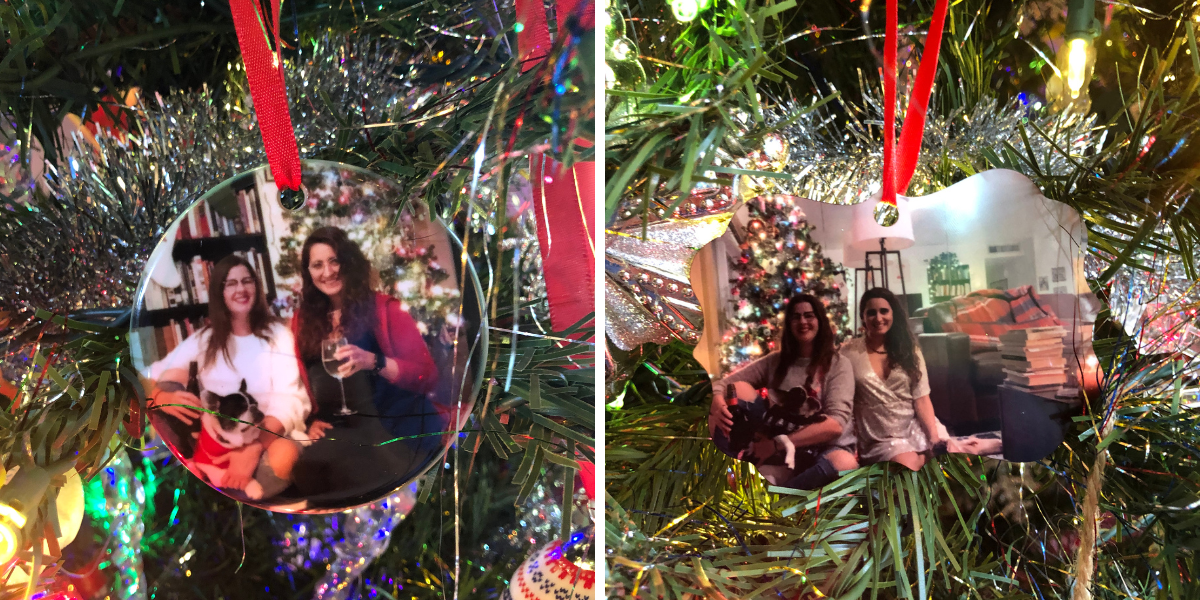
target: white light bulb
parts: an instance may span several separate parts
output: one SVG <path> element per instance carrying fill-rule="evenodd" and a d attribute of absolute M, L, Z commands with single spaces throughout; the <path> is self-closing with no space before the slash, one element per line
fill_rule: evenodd
<path fill-rule="evenodd" d="M 674 15 L 679 22 L 688 22 L 696 18 L 703 9 L 702 0 L 672 0 L 670 4 Z"/>
<path fill-rule="evenodd" d="M 1085 81 L 1087 62 L 1087 52 L 1089 41 L 1081 38 L 1076 38 L 1069 41 L 1068 55 L 1067 86 L 1072 99 L 1078 98 Z"/>

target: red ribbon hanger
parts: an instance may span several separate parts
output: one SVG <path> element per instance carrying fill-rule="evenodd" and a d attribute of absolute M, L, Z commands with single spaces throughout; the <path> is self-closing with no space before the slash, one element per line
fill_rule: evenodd
<path fill-rule="evenodd" d="M 595 251 L 593 243 L 595 228 L 595 162 L 576 162 L 571 169 L 539 153 L 530 156 L 530 178 L 533 189 L 534 209 L 552 327 L 560 332 L 594 311 Z M 518 55 L 523 73 L 538 65 L 549 54 L 551 44 L 545 10 L 541 0 L 516 0 Z M 554 6 L 559 35 L 565 35 L 567 16 L 580 12 L 580 25 L 594 28 L 593 4 L 580 0 L 559 0 Z M 595 500 L 597 478 L 594 463 L 578 458 L 579 473 L 589 500 Z"/>
<path fill-rule="evenodd" d="M 230 0 L 230 6 L 251 92 L 254 107 L 263 139 L 264 147 L 273 176 L 280 189 L 299 190 L 301 185 L 298 148 L 290 116 L 281 55 L 280 24 L 280 0 L 267 0 L 271 10 L 270 21 L 257 0 Z M 273 51 L 268 40 L 274 40 Z"/>
<path fill-rule="evenodd" d="M 534 207 L 552 327 L 560 332 L 594 311 L 595 251 L 594 244 L 595 162 L 576 162 L 571 169 L 539 153 L 530 156 L 530 176 L 533 187 Z M 545 59 L 552 47 L 544 6 L 541 0 L 516 0 L 518 52 L 522 72 L 528 71 Z M 594 27 L 594 15 L 589 11 L 594 4 L 581 0 L 560 0 L 554 5 L 559 35 L 566 35 L 566 18 L 576 13 L 583 27 Z"/>
<path fill-rule="evenodd" d="M 949 0 L 936 0 L 925 42 L 924 53 L 919 68 L 901 131 L 897 156 L 893 157 L 895 134 L 895 115 L 897 72 L 898 0 L 887 0 L 886 7 L 887 14 L 883 66 L 884 98 L 884 144 L 882 197 L 880 201 L 896 206 L 896 194 L 906 192 L 914 174 L 920 151 L 928 105 L 936 73 L 940 46 Z"/>

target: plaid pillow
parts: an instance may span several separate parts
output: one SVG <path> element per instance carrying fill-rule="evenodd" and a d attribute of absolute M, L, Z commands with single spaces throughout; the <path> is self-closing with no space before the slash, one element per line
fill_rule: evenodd
<path fill-rule="evenodd" d="M 1054 313 L 1042 304 L 1040 298 L 1031 286 L 1021 286 L 1007 291 L 1013 316 L 1016 323 L 1028 323 L 1051 318 L 1053 326 L 1060 324 Z"/>
<path fill-rule="evenodd" d="M 983 296 L 968 296 L 954 300 L 957 310 L 954 321 L 961 323 L 989 323 L 1012 322 L 1011 318 L 1007 319 L 1011 312 L 1010 304 L 1004 300 Z"/>

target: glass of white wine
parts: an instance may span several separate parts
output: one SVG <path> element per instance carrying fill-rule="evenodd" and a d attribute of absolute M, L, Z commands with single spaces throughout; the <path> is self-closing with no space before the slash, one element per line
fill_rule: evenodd
<path fill-rule="evenodd" d="M 342 409 L 336 414 L 343 415 L 352 415 L 357 412 L 347 408 L 343 379 L 338 369 L 346 363 L 347 359 L 338 359 L 336 356 L 338 349 L 349 344 L 344 336 L 335 339 L 325 340 L 322 344 L 322 357 L 323 365 L 327 373 L 338 380 L 341 389 Z"/>

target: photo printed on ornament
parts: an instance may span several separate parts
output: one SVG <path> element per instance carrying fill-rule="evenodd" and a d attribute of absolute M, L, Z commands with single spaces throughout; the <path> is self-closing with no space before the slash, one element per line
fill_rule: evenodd
<path fill-rule="evenodd" d="M 916 469 L 940 453 L 968 453 L 1019 462 L 1042 460 L 1061 443 L 1066 422 L 1081 410 L 1082 392 L 1096 393 L 1101 372 L 1090 342 L 1101 303 L 1090 293 L 1082 270 L 1087 238 L 1077 211 L 1044 197 L 1026 177 L 1008 170 L 981 173 L 930 196 L 899 199 L 899 222 L 885 228 L 874 219 L 875 198 L 854 206 L 828 204 L 787 195 L 769 194 L 750 199 L 735 212 L 727 232 L 700 251 L 692 265 L 692 282 L 705 314 L 704 331 L 694 353 L 713 379 L 714 394 L 709 420 L 711 438 L 724 453 L 753 463 L 772 484 L 813 490 L 860 466 L 889 460 Z"/>
<path fill-rule="evenodd" d="M 150 421 L 159 437 L 192 473 L 231 498 L 262 508 L 290 512 L 328 512 L 348 509 L 385 497 L 438 462 L 459 430 L 480 382 L 479 357 L 483 347 L 478 283 L 472 270 L 462 271 L 458 238 L 420 204 L 401 206 L 402 188 L 374 174 L 336 163 L 303 161 L 304 204 L 291 211 L 280 205 L 278 187 L 265 166 L 232 178 L 207 193 L 172 225 L 151 257 L 140 286 L 131 339 L 133 360 L 150 398 Z"/>

